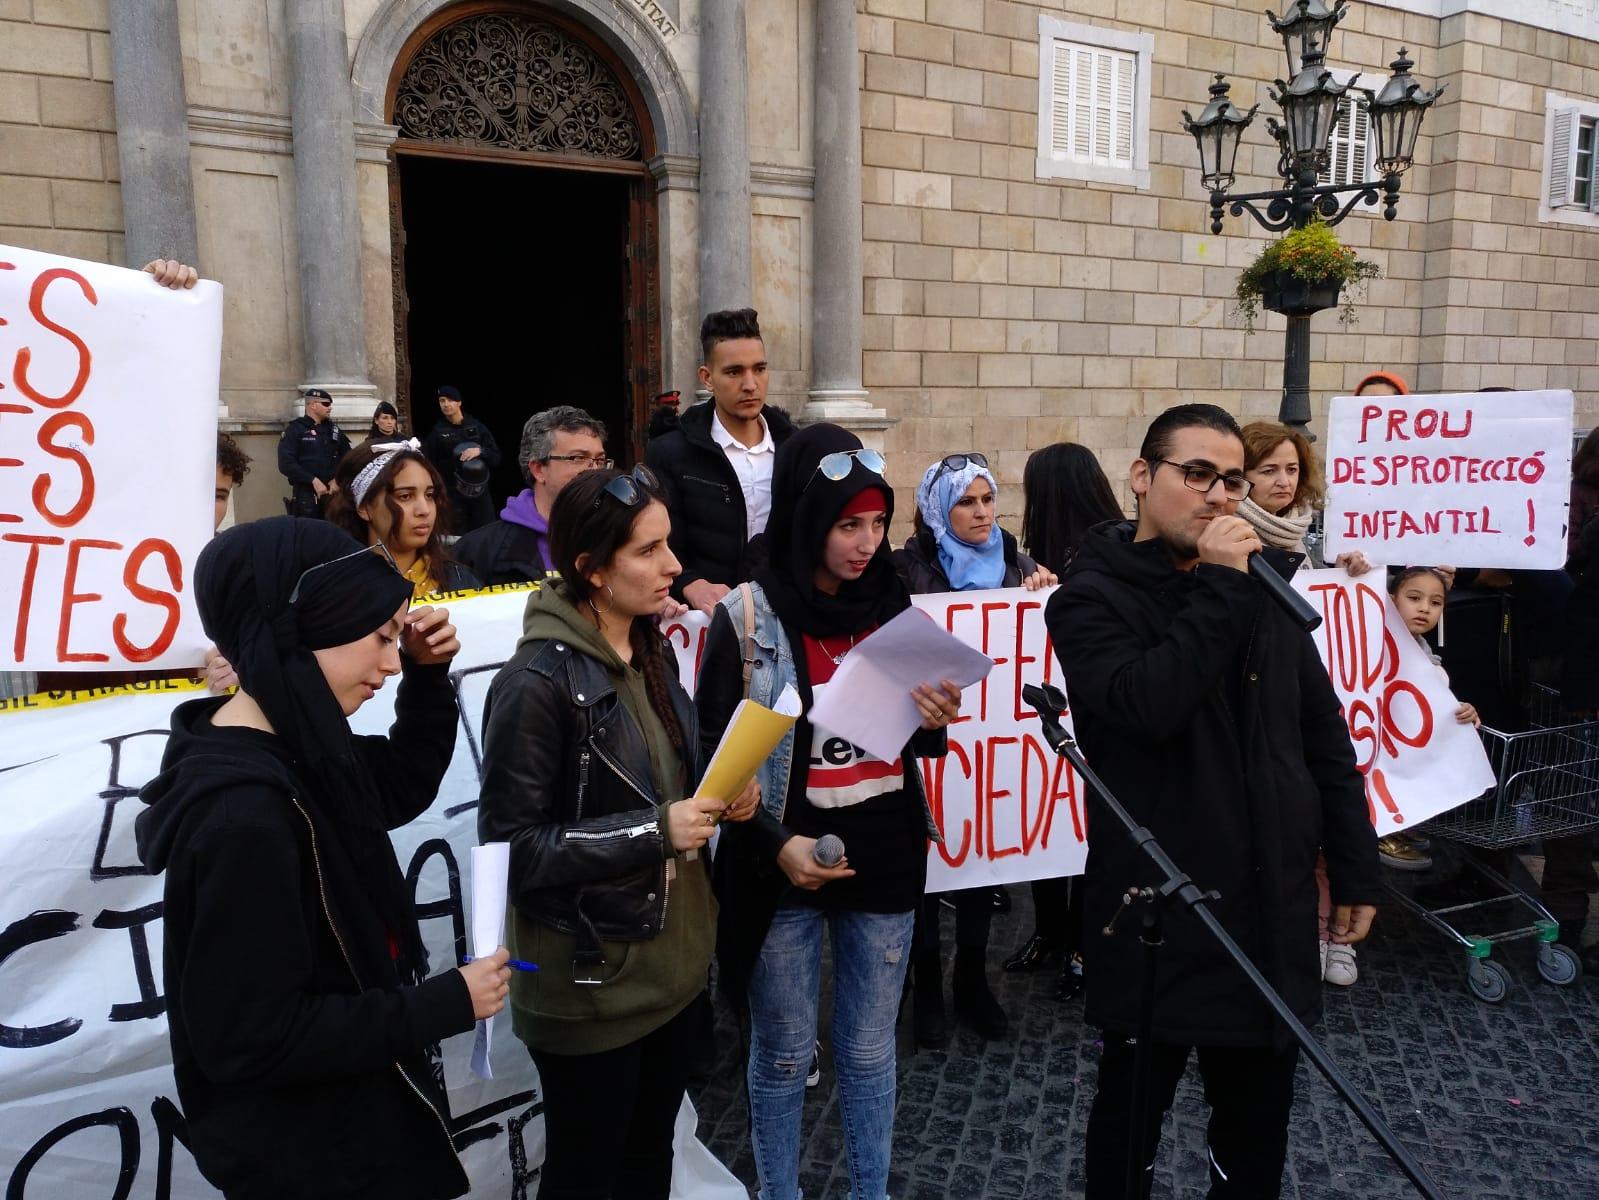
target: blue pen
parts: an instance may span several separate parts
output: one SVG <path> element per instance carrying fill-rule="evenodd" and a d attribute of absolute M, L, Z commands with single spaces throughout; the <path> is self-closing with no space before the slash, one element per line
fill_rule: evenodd
<path fill-rule="evenodd" d="M 525 972 L 536 972 L 540 970 L 538 964 L 518 959 L 509 959 L 506 965 L 514 970 Z M 466 956 L 463 960 L 463 964 L 468 964 L 474 961 L 473 956 Z"/>

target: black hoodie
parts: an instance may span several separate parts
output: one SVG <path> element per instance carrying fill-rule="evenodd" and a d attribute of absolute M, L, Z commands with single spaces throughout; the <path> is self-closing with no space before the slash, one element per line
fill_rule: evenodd
<path fill-rule="evenodd" d="M 1373 829 L 1346 722 L 1314 642 L 1242 571 L 1206 563 L 1180 572 L 1163 542 L 1134 540 L 1133 524 L 1112 522 L 1090 529 L 1046 611 L 1046 622 L 1065 676 L 1075 730 L 1086 755 L 1106 784 L 1200 888 L 1221 893 L 1210 908 L 1304 1022 L 1318 1018 L 1321 999 L 1314 872 L 1319 847 L 1325 853 L 1334 904 L 1374 904 L 1381 893 Z M 1168 906 L 1156 985 L 1155 1038 L 1182 1046 L 1282 1044 L 1285 1035 L 1243 976 L 1188 912 Z M 1137 919 L 1122 919 L 1111 938 L 1087 939 L 1088 1021 L 1127 1034 L 1135 1029 L 1141 972 Z M 1094 810 L 1086 876 L 1085 924 L 1092 930 L 1107 925 L 1129 885 L 1159 883 L 1154 868 L 1123 832 Z M 1269 550 L 1266 557 L 1285 575 L 1298 560 Z"/>
<path fill-rule="evenodd" d="M 206 1178 L 231 1198 L 338 1197 L 446 1197 L 464 1194 L 469 1183 L 451 1144 L 446 1100 L 428 1054 L 434 1042 L 473 1026 L 472 1002 L 460 973 L 449 969 L 414 986 L 403 986 L 395 962 L 397 932 L 373 925 L 372 912 L 330 814 L 319 811 L 283 741 L 272 733 L 211 724 L 223 697 L 189 701 L 175 710 L 161 773 L 140 793 L 148 806 L 135 823 L 139 853 L 151 873 L 165 872 L 164 980 L 176 1080 L 195 1158 Z M 452 754 L 456 713 L 445 667 L 406 667 L 389 736 L 353 738 L 355 751 L 378 785 L 390 829 L 428 808 Z"/>

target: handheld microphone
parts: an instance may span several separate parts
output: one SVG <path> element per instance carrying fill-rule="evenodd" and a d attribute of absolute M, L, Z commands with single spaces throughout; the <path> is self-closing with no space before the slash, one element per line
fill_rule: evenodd
<path fill-rule="evenodd" d="M 836 867 L 845 857 L 845 845 L 837 835 L 825 834 L 813 845 L 813 859 L 819 865 L 826 868 Z"/>
<path fill-rule="evenodd" d="M 1261 553 L 1257 551 L 1248 555 L 1248 572 L 1261 585 L 1276 604 L 1306 633 L 1313 631 L 1322 624 L 1323 618 L 1298 591 L 1265 560 Z"/>

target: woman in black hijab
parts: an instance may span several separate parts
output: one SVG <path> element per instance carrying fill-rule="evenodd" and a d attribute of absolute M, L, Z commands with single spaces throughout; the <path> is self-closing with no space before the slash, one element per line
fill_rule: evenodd
<path fill-rule="evenodd" d="M 723 987 L 748 1009 L 750 1028 L 748 1075 L 753 1140 L 762 1196 L 790 1200 L 797 1194 L 803 1096 L 816 1031 L 822 940 L 830 933 L 834 957 L 833 1047 L 853 1197 L 884 1200 L 895 1103 L 895 1021 L 910 953 L 915 912 L 924 890 L 928 838 L 939 837 L 923 789 L 918 758 L 946 753 L 946 726 L 959 712 L 959 689 L 944 681 L 914 692 L 923 725 L 893 762 L 884 762 L 802 718 L 760 770 L 761 807 L 747 824 L 724 826 L 716 860 L 720 913 L 718 951 Z M 890 560 L 886 532 L 893 513 L 893 491 L 882 477 L 883 457 L 837 426 L 822 424 L 800 430 L 779 449 L 774 466 L 765 562 L 752 585 L 730 592 L 713 619 L 696 695 L 707 756 L 743 695 L 768 706 L 791 684 L 807 712 L 854 645 L 910 605 L 909 597 Z M 825 867 L 814 857 L 819 841 L 829 835 L 842 841 L 848 858 Z"/>
<path fill-rule="evenodd" d="M 175 1076 L 195 1158 L 204 1176 L 228 1197 L 450 1197 L 465 1193 L 469 1182 L 453 1150 L 434 1044 L 501 1009 L 508 987 L 504 953 L 431 977 L 407 887 L 387 834 L 429 807 L 453 752 L 456 713 L 447 665 L 459 647 L 445 609 L 408 608 L 412 588 L 378 547 L 364 547 L 326 522 L 275 518 L 226 530 L 202 551 L 195 572 L 196 600 L 206 633 L 238 672 L 238 692 L 189 702 L 175 710 L 161 773 L 144 788 L 135 837 L 146 868 L 165 879 L 164 976 Z M 346 721 L 392 674 L 403 673 L 389 735 L 355 737 Z"/>

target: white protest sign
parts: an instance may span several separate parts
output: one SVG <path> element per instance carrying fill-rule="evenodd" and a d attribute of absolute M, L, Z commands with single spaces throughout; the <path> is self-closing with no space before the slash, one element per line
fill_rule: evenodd
<path fill-rule="evenodd" d="M 142 808 L 136 790 L 158 771 L 173 707 L 200 694 L 172 681 L 154 681 L 90 703 L 57 703 L 45 696 L 0 702 L 0 963 L 0 1194 L 19 1197 L 92 1197 L 127 1195 L 158 1200 L 210 1200 L 218 1194 L 204 1182 L 183 1142 L 188 1132 L 173 1083 L 162 984 L 162 879 L 145 875 L 133 847 L 133 820 Z M 475 843 L 483 697 L 495 672 L 519 639 L 526 589 L 488 592 L 447 601 L 464 647 L 451 672 L 459 711 L 457 751 L 432 808 L 394 835 L 434 970 L 447 970 L 471 948 L 465 871 Z M 473 1035 L 465 1032 L 442 1043 L 442 1066 L 460 1152 L 478 1200 L 532 1195 L 544 1153 L 542 1099 L 531 1058 L 505 1022 L 490 1054 L 494 1080 L 479 1079 L 468 1070 Z M 693 1110 L 687 1103 L 679 1119 L 672 1195 L 683 1200 L 745 1200 L 747 1190 L 695 1139 Z M 358 733 L 384 733 L 393 718 L 393 683 L 352 718 Z"/>
<path fill-rule="evenodd" d="M 1456 566 L 1559 569 L 1566 558 L 1565 524 L 1569 499 L 1573 403 L 1571 391 L 1546 391 L 1333 398 L 1329 411 L 1327 459 L 1329 495 L 1325 518 L 1327 558 L 1358 549 L 1374 564 L 1440 563 Z"/>
<path fill-rule="evenodd" d="M 1352 579 L 1341 569 L 1299 572 L 1292 582 L 1324 618 L 1314 637 L 1342 707 L 1366 787 L 1369 811 L 1379 837 L 1401 831 L 1477 797 L 1495 785 L 1495 776 L 1474 726 L 1456 720 L 1459 701 L 1451 694 L 1445 677 L 1404 624 L 1382 587 L 1380 573 Z"/>
<path fill-rule="evenodd" d="M 143 273 L 0 245 L 0 655 L 0 669 L 63 671 L 196 666 L 207 646 L 192 601 L 192 563 L 212 533 L 216 419 L 221 346 L 222 288 L 212 281 L 181 292 L 163 288 Z"/>

